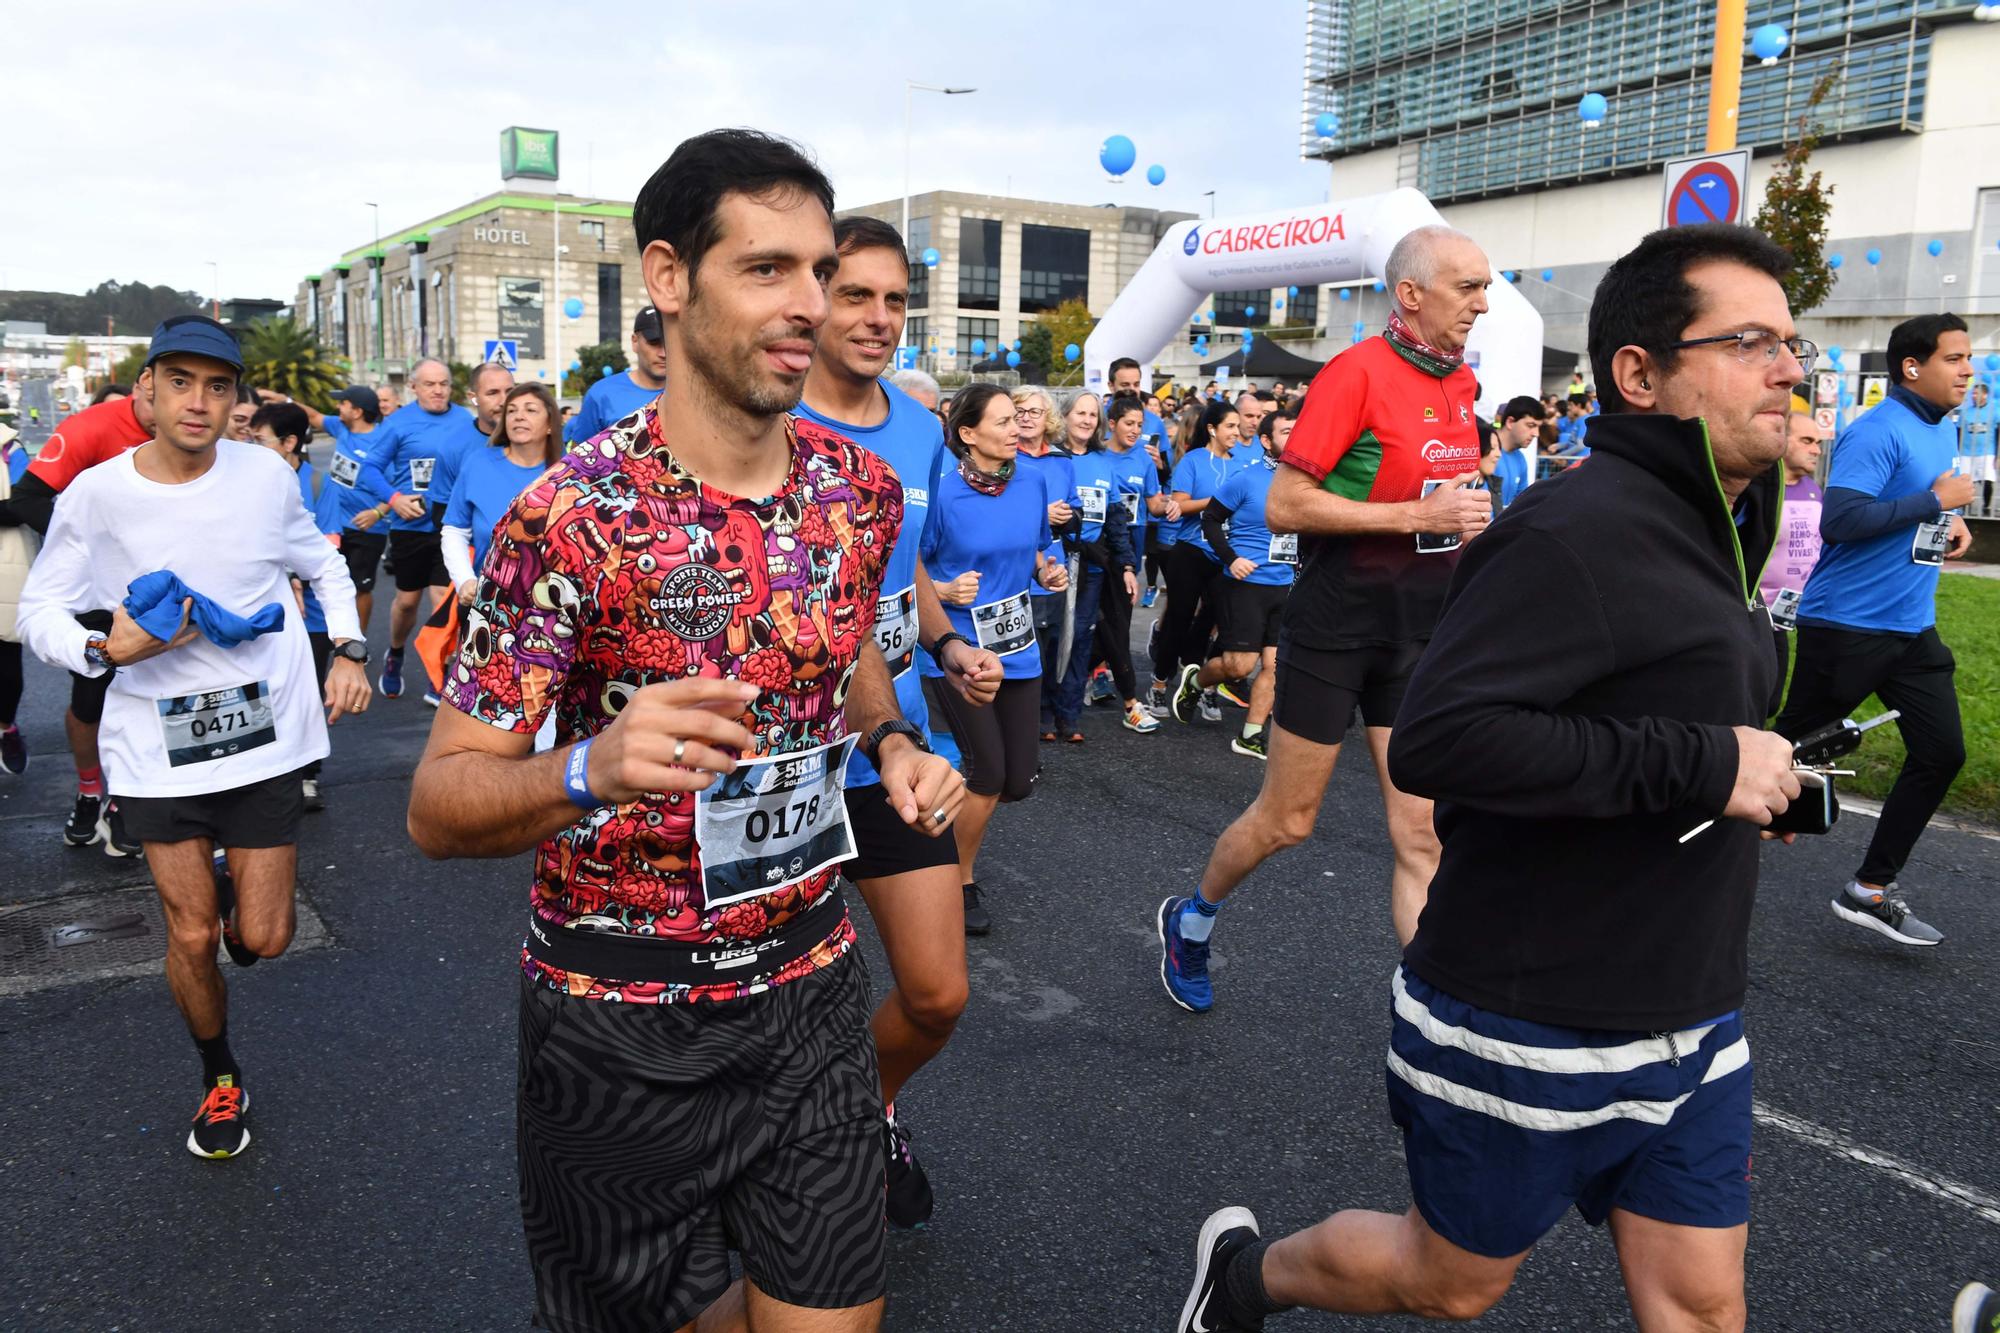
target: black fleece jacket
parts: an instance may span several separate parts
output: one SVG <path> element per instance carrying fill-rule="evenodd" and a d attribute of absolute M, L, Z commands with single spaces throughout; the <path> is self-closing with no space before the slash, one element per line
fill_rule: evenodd
<path fill-rule="evenodd" d="M 1778 681 L 1768 618 L 1755 590 L 1776 538 L 1783 486 L 1779 466 L 1751 483 L 1732 510 L 1718 481 L 1704 423 L 1661 416 L 1603 415 L 1593 422 L 1589 460 L 1531 488 L 1463 552 L 1434 637 L 1411 682 L 1389 745 L 1390 775 L 1402 790 L 1434 798 L 1443 855 L 1406 962 L 1419 976 L 1464 1001 L 1517 1018 L 1572 1027 L 1648 1032 L 1695 1025 L 1737 1008 L 1747 985 L 1747 935 L 1758 870 L 1758 829 L 1727 819 L 1683 844 L 1680 837 L 1727 805 L 1739 761 L 1733 726 L 1761 727 L 1775 706 Z"/>

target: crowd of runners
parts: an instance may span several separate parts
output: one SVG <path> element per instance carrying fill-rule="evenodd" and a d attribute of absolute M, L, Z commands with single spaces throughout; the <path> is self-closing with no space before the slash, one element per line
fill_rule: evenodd
<path fill-rule="evenodd" d="M 887 1229 L 925 1225 L 935 1202 L 898 1099 L 949 1040 L 969 995 L 965 937 L 990 931 L 977 862 L 998 807 L 1028 800 L 1101 698 L 1135 734 L 1242 714 L 1226 749 L 1265 763 L 1260 794 L 1151 916 L 1167 998 L 1197 1014 L 1218 1003 L 1207 962 L 1224 906 L 1263 863 L 1307 839 L 1357 715 L 1392 842 L 1389 1109 L 1403 1135 L 1412 1202 L 1401 1215 L 1348 1211 L 1281 1239 L 1233 1204 L 1202 1224 L 1180 1330 L 1257 1329 L 1288 1308 L 1471 1318 L 1497 1302 L 1532 1246 L 1572 1207 L 1612 1232 L 1634 1315 L 1645 1329 L 1742 1326 L 1752 1068 L 1740 1014 L 1761 841 L 1824 830 L 1826 778 L 1799 766 L 1793 746 L 1877 694 L 1899 717 L 1910 755 L 1836 914 L 1907 946 L 1941 941 L 1905 904 L 1897 878 L 1965 756 L 1949 654 L 1934 625 L 1938 566 L 1970 545 L 1950 421 L 1972 373 L 1964 322 L 1925 315 L 1893 332 L 1890 397 L 1844 434 L 1820 483 L 1821 436 L 1792 394 L 1815 363 L 1779 286 L 1789 257 L 1754 230 L 1717 224 L 1649 234 L 1606 272 L 1590 312 L 1587 461 L 1534 484 L 1522 456 L 1550 427 L 1549 401 L 1524 392 L 1485 420 L 1465 350 L 1492 276 L 1476 240 L 1441 225 L 1413 230 L 1387 256 L 1388 324 L 1297 388 L 1150 396 L 1138 360 L 1114 362 L 1103 394 L 969 384 L 946 400 L 924 375 L 885 376 L 903 331 L 911 258 L 892 226 L 835 215 L 833 186 L 793 143 L 738 129 L 684 141 L 639 192 L 633 218 L 649 303 L 632 326 L 633 369 L 596 387 L 569 422 L 548 390 L 482 365 L 460 407 L 442 361 L 413 366 L 404 407 L 356 385 L 321 410 L 248 385 L 234 336 L 199 314 L 164 321 L 133 389 L 76 414 L 9 478 L 0 527 L 46 534 L 34 563 L 2 561 L 0 765 L 20 772 L 21 647 L 73 674 L 67 724 L 79 789 L 65 839 L 147 859 L 168 920 L 167 978 L 203 1067 L 189 1151 L 225 1160 L 250 1146 L 248 1080 L 231 1051 L 219 949 L 241 967 L 283 953 L 293 933 L 297 845 L 337 720 L 423 683 L 437 715 L 409 793 L 409 836 L 428 857 L 532 857 L 519 991 L 518 1165 L 538 1324 L 551 1329 L 872 1329 L 882 1317 Z M 857 905 L 874 919 L 891 975 L 873 987 L 854 944 Z M 394 578 L 385 645 L 365 641 L 379 570 Z M 1961 1300 L 1963 1320 L 1999 1317 L 1976 1285 Z M 1134 608 L 1160 612 L 1135 662 Z M 324 478 L 305 457 L 316 433 L 333 444 Z"/>

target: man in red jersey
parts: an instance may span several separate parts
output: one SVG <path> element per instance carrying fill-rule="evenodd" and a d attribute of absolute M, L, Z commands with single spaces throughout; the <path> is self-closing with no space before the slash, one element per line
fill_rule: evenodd
<path fill-rule="evenodd" d="M 1492 279 L 1487 259 L 1471 238 L 1440 224 L 1415 229 L 1390 251 L 1383 278 L 1396 300 L 1385 332 L 1334 358 L 1318 375 L 1282 456 L 1267 502 L 1270 530 L 1299 534 L 1299 571 L 1282 622 L 1267 770 L 1257 799 L 1220 837 L 1194 895 L 1168 897 L 1157 913 L 1163 984 L 1177 1005 L 1201 1013 L 1214 1002 L 1207 967 L 1210 934 L 1223 901 L 1265 858 L 1310 836 L 1351 719 L 1359 709 L 1383 791 L 1394 852 L 1391 915 L 1399 942 L 1412 938 L 1439 855 L 1430 802 L 1396 790 L 1385 767 L 1390 731 L 1408 680 L 1432 634 L 1462 540 L 1491 521 L 1490 493 L 1468 487 L 1480 478 L 1473 375 L 1463 351 Z"/>
<path fill-rule="evenodd" d="M 45 536 L 58 495 L 84 470 L 117 457 L 153 437 L 152 387 L 148 372 L 142 375 L 130 397 L 111 399 L 68 416 L 44 444 L 9 500 L 0 503 L 0 526 L 26 526 Z M 97 735 L 112 672 L 93 678 L 72 674 L 71 700 L 65 719 L 66 734 L 78 775 L 78 793 L 63 835 L 68 845 L 82 847 L 102 843 L 108 855 L 121 858 L 137 855 L 141 846 L 126 835 L 115 801 L 108 799 L 98 752 Z M 87 628 L 102 633 L 111 630 L 112 614 L 98 611 L 78 617 Z"/>

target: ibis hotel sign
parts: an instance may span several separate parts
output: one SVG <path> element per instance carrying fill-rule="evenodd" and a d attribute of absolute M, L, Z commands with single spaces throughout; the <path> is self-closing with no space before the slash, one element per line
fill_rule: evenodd
<path fill-rule="evenodd" d="M 509 127 L 500 132 L 501 180 L 527 179 L 556 181 L 559 175 L 558 131 Z"/>

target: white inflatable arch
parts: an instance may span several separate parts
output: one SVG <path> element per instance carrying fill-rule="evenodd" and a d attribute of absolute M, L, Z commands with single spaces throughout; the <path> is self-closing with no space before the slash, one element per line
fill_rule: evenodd
<path fill-rule="evenodd" d="M 1404 188 L 1375 196 L 1253 216 L 1185 221 L 1172 227 L 1089 336 L 1084 349 L 1085 385 L 1102 390 L 1113 359 L 1136 358 L 1150 384 L 1150 363 L 1183 331 L 1202 302 L 1218 291 L 1343 283 L 1381 277 L 1391 248 L 1414 228 L 1445 221 L 1419 190 Z M 1482 385 L 1481 411 L 1490 416 L 1512 396 L 1541 392 L 1543 319 L 1530 303 L 1496 270 L 1489 294 L 1490 310 L 1476 322 L 1466 351 Z"/>

